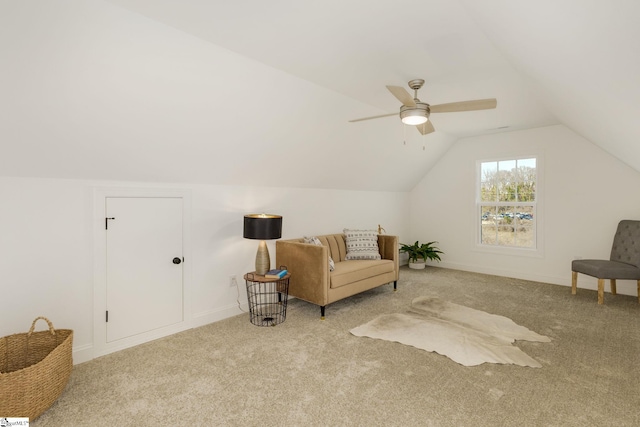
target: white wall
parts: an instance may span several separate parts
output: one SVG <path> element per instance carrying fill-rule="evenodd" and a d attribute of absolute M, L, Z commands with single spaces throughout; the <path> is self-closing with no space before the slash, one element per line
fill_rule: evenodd
<path fill-rule="evenodd" d="M 94 227 L 102 227 L 105 220 L 94 217 L 94 188 L 158 188 L 181 189 L 191 192 L 190 243 L 190 276 L 187 326 L 196 326 L 239 313 L 236 302 L 237 291 L 229 286 L 229 275 L 237 274 L 242 292 L 240 302 L 247 303 L 241 275 L 252 269 L 258 242 L 242 238 L 243 214 L 266 212 L 283 215 L 283 238 L 338 232 L 347 227 L 361 227 L 374 228 L 381 223 L 390 235 L 408 236 L 408 218 L 409 194 L 405 193 L 196 185 L 151 185 L 141 183 L 0 177 L 0 291 L 4 313 L 0 322 L 0 336 L 26 331 L 35 317 L 41 315 L 49 317 L 57 328 L 74 329 L 74 359 L 79 362 L 93 357 L 93 271 Z M 270 241 L 271 262 L 275 262 L 275 243 Z"/>
<path fill-rule="evenodd" d="M 634 194 L 640 183 L 640 174 L 565 127 L 549 127 L 460 140 L 410 193 L 211 185 L 149 184 L 126 182 L 0 177 L 0 292 L 4 310 L 0 326 L 0 336 L 25 331 L 37 315 L 48 316 L 58 328 L 72 328 L 75 332 L 76 363 L 93 357 L 93 268 L 94 228 L 104 223 L 94 216 L 94 189 L 99 188 L 158 188 L 183 189 L 191 193 L 190 243 L 190 310 L 187 324 L 193 327 L 238 313 L 235 290 L 229 287 L 229 275 L 239 276 L 252 269 L 257 243 L 242 238 L 242 218 L 245 213 L 268 212 L 284 215 L 283 238 L 336 232 L 345 227 L 376 227 L 379 223 L 391 234 L 399 235 L 401 241 L 438 240 L 444 253 L 442 266 L 566 285 L 570 283 L 570 261 L 574 256 L 607 258 L 617 221 L 621 218 L 640 218 L 640 201 Z M 542 219 L 543 257 L 526 257 L 483 253 L 475 250 L 473 221 L 476 159 L 538 154 L 543 158 Z M 635 295 L 635 282 L 620 281 L 619 292 Z M 580 285 L 595 288 L 595 282 L 581 275 Z M 268 245 L 275 261 L 274 241 Z"/>
<path fill-rule="evenodd" d="M 286 186 L 295 175 L 295 187 L 383 191 L 408 191 L 448 147 L 453 138 L 441 133 L 430 136 L 431 142 L 423 152 L 421 135 L 416 131 L 403 133 L 403 124 L 391 118 L 350 124 L 349 119 L 387 113 L 371 106 L 250 59 L 169 26 L 101 0 L 60 0 L 53 2 L 12 0 L 0 2 L 0 72 L 2 76 L 0 103 L 0 172 L 3 176 L 239 185 Z M 391 163 L 404 173 L 386 173 Z M 265 171 L 264 165 L 280 165 Z"/>
<path fill-rule="evenodd" d="M 445 252 L 441 266 L 446 267 L 566 285 L 571 283 L 570 263 L 575 257 L 608 259 L 617 222 L 622 219 L 640 219 L 640 200 L 637 196 L 640 180 L 639 173 L 563 125 L 548 127 L 462 139 L 457 142 L 411 192 L 411 240 L 437 240 L 441 249 Z M 538 221 L 542 221 L 540 230 L 541 256 L 505 255 L 478 251 L 475 242 L 475 225 L 474 221 L 476 161 L 533 154 L 541 156 L 543 180 L 540 184 Z M 635 281 L 619 281 L 618 292 L 636 296 Z M 580 274 L 579 287 L 595 288 L 595 280 Z"/>

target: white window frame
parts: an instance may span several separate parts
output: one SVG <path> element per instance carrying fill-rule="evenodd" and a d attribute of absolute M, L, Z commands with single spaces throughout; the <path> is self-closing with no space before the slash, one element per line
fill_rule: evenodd
<path fill-rule="evenodd" d="M 514 255 L 536 257 L 543 257 L 543 196 L 543 155 L 539 153 L 529 153 L 527 154 L 518 154 L 492 158 L 481 159 L 476 161 L 476 169 L 474 182 L 475 188 L 475 201 L 473 209 L 473 220 L 475 225 L 474 250 L 481 252 L 493 253 L 507 255 Z M 486 205 L 486 202 L 481 201 L 481 167 L 482 163 L 491 162 L 498 162 L 527 159 L 536 158 L 536 196 L 533 204 L 534 220 L 533 226 L 534 242 L 533 247 L 523 247 L 483 244 L 481 240 L 482 232 L 479 215 L 481 215 L 481 206 Z M 531 206 L 531 202 L 496 202 L 491 204 L 497 206 L 518 206 L 520 205 Z"/>

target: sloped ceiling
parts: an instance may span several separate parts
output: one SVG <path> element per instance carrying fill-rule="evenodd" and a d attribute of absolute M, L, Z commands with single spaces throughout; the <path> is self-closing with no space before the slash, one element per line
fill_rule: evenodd
<path fill-rule="evenodd" d="M 475 1 L 464 0 L 463 4 L 487 37 L 522 76 L 531 82 L 540 101 L 559 121 L 640 172 L 640 127 L 636 123 L 640 113 L 640 26 L 637 21 L 640 14 L 640 2 L 633 0 L 586 1 L 576 0 L 521 2 L 505 0 Z"/>
<path fill-rule="evenodd" d="M 1 143 L 0 170 L 1 175 L 352 189 L 386 191 L 409 191 L 455 141 L 462 137 L 563 123 L 640 171 L 639 130 L 634 124 L 638 102 L 638 30 L 630 24 L 639 11 L 633 1 L 588 2 L 576 0 L 534 2 L 425 0 L 366 1 L 362 0 L 313 2 L 242 0 L 231 2 L 200 0 L 61 0 L 54 2 L 7 0 L 0 3 Z M 432 104 L 490 97 L 498 98 L 497 110 L 432 115 L 437 132 L 423 137 L 412 128 L 403 127 L 396 116 L 350 124 L 350 119 L 398 111 L 399 102 L 387 92 L 385 85 L 404 85 L 413 77 L 427 80 L 419 98 Z"/>

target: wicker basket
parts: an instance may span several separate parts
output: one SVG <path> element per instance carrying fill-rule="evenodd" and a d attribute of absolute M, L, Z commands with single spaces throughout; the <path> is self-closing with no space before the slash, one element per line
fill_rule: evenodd
<path fill-rule="evenodd" d="M 44 317 L 37 317 L 33 322 L 29 332 L 16 334 L 0 338 L 0 417 L 28 417 L 31 421 L 38 417 L 53 404 L 63 391 L 68 381 L 72 368 L 72 349 L 73 331 L 65 329 L 55 330 L 50 320 Z M 45 331 L 34 332 L 35 324 L 40 318 L 48 322 L 49 330 Z"/>

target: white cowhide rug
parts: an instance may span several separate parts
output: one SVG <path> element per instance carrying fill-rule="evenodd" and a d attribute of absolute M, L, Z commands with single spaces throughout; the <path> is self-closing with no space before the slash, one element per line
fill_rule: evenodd
<path fill-rule="evenodd" d="M 411 308 L 407 314 L 394 314 L 382 315 L 367 323 L 351 330 L 352 334 L 359 337 L 363 336 L 400 343 L 443 355 L 464 366 L 474 366 L 484 363 L 515 364 L 520 366 L 541 367 L 541 364 L 511 344 L 516 340 L 522 340 L 540 342 L 551 342 L 550 338 L 536 333 L 515 323 L 511 319 L 477 310 L 431 297 L 418 297 L 412 301 Z"/>

